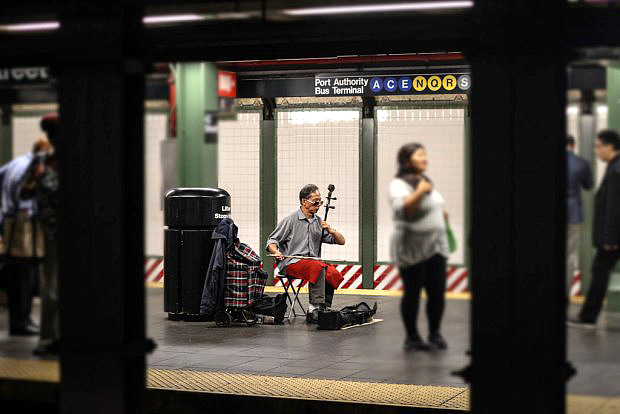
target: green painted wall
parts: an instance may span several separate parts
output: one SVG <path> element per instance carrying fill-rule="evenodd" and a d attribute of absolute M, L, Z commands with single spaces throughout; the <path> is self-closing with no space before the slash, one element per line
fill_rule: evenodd
<path fill-rule="evenodd" d="M 375 117 L 371 118 L 363 118 L 360 139 L 361 143 L 360 150 L 360 204 L 361 208 L 360 221 L 360 243 L 362 274 L 363 281 L 361 286 L 365 289 L 374 289 L 374 267 L 376 260 L 376 178 L 376 144 Z M 373 115 L 377 113 L 373 110 Z"/>
<path fill-rule="evenodd" d="M 620 132 L 620 62 L 613 62 L 609 64 L 607 72 L 607 93 L 608 115 L 608 128 L 614 129 Z M 617 264 L 614 272 L 611 276 L 607 299 L 607 310 L 616 312 L 620 312 L 620 264 Z"/>
<path fill-rule="evenodd" d="M 276 128 L 275 120 L 270 119 L 266 120 L 261 120 L 260 137 L 260 223 L 260 239 L 258 248 L 263 259 L 264 264 L 263 268 L 269 273 L 268 285 L 273 285 L 275 260 L 267 255 L 264 244 L 277 224 L 277 218 L 276 214 L 277 210 L 277 162 L 276 157 L 277 151 Z"/>
<path fill-rule="evenodd" d="M 199 63 L 185 63 L 177 64 L 176 71 L 178 155 L 179 176 L 179 185 L 183 187 L 217 187 L 218 183 L 217 170 L 217 143 L 205 143 L 204 124 L 205 111 L 216 111 L 218 107 L 217 84 L 217 70 L 214 64 L 203 62 Z"/>

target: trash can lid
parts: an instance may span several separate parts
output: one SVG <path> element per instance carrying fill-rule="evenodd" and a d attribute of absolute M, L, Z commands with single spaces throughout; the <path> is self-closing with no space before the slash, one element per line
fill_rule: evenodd
<path fill-rule="evenodd" d="M 226 197 L 230 197 L 229 193 L 225 190 L 220 188 L 214 188 L 207 187 L 203 188 L 178 188 L 171 190 L 166 194 L 165 198 L 180 197 L 192 197 L 190 198 L 201 197 L 215 198 Z"/>

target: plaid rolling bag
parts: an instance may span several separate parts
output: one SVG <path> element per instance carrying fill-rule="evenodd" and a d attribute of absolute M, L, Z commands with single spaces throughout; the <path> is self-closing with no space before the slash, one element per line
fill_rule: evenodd
<path fill-rule="evenodd" d="M 239 245 L 233 247 L 227 256 L 227 269 L 224 296 L 224 306 L 227 308 L 246 308 L 262 297 L 268 274 L 261 269 L 261 258 L 247 244 L 239 243 Z"/>

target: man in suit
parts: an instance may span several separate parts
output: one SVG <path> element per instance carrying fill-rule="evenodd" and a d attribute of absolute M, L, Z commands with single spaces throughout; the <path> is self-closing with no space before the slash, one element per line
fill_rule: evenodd
<path fill-rule="evenodd" d="M 575 147 L 575 139 L 569 135 L 566 142 L 567 147 L 567 249 L 566 253 L 567 263 L 566 267 L 567 271 L 567 287 L 568 295 L 570 296 L 572 281 L 575 270 L 577 266 L 578 256 L 578 249 L 581 223 L 584 221 L 583 207 L 581 197 L 581 189 L 590 190 L 593 186 L 593 179 L 589 163 L 584 159 L 574 153 Z"/>
<path fill-rule="evenodd" d="M 607 163 L 605 174 L 595 197 L 593 228 L 592 238 L 596 253 L 592 266 L 592 278 L 585 302 L 576 318 L 569 318 L 569 325 L 594 328 L 606 294 L 611 271 L 620 257 L 620 136 L 615 130 L 602 130 L 597 136 L 595 144 L 595 153 L 600 160 Z"/>

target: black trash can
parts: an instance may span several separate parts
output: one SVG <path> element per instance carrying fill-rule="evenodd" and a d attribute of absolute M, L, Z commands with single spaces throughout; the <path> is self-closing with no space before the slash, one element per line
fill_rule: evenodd
<path fill-rule="evenodd" d="M 218 188 L 179 188 L 170 191 L 165 195 L 164 210 L 165 235 L 164 240 L 164 311 L 168 313 L 169 319 L 176 320 L 194 321 L 203 319 L 200 315 L 200 304 L 205 276 L 214 246 L 214 242 L 211 238 L 213 232 L 221 220 L 231 216 L 231 197 L 225 190 Z"/>

